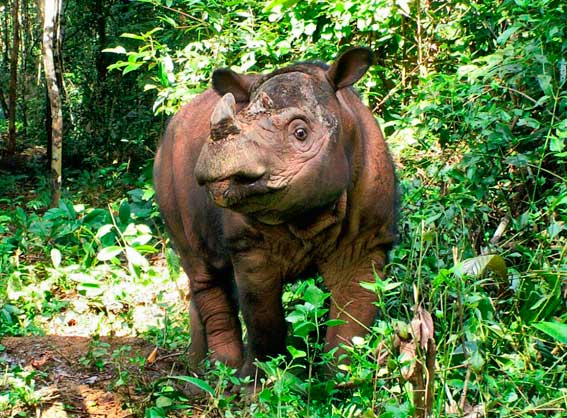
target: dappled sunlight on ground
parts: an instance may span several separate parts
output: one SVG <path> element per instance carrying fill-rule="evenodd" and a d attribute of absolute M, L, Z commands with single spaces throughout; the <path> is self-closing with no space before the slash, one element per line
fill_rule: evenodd
<path fill-rule="evenodd" d="M 155 276 L 153 280 L 128 277 L 123 281 L 106 281 L 86 291 L 57 292 L 57 301 L 62 307 L 57 312 L 35 320 L 35 326 L 45 331 L 45 336 L 7 337 L 0 340 L 4 350 L 0 352 L 0 362 L 33 374 L 35 385 L 33 406 L 24 412 L 36 417 L 53 418 L 94 416 L 119 418 L 143 415 L 143 399 L 147 397 L 151 383 L 160 377 L 184 370 L 183 356 L 186 343 L 177 344 L 177 350 L 163 348 L 168 331 L 167 327 L 183 325 L 187 312 L 188 283 L 186 275 L 181 274 L 175 280 L 170 279 L 166 268 L 158 262 L 152 267 Z M 48 289 L 53 290 L 48 278 L 44 283 Z"/>

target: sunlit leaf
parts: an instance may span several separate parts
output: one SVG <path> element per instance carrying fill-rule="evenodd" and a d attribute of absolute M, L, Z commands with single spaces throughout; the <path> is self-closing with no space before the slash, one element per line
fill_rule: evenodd
<path fill-rule="evenodd" d="M 144 257 L 135 249 L 133 247 L 127 246 L 126 248 L 125 246 L 126 256 L 128 260 L 132 265 L 137 266 L 147 267 L 150 265 L 149 264 L 148 260 Z"/>
<path fill-rule="evenodd" d="M 551 152 L 562 152 L 565 147 L 565 140 L 562 138 L 557 137 L 552 135 L 549 146 Z"/>
<path fill-rule="evenodd" d="M 315 307 L 320 307 L 323 305 L 324 301 L 328 295 L 316 286 L 311 284 L 305 291 L 304 296 L 304 301 L 311 303 Z"/>
<path fill-rule="evenodd" d="M 270 11 L 276 7 L 281 6 L 283 10 L 284 10 L 288 9 L 300 1 L 298 0 L 274 0 L 272 1 L 266 5 L 265 10 L 266 11 Z"/>
<path fill-rule="evenodd" d="M 110 48 L 106 48 L 102 50 L 102 52 L 111 53 L 122 54 L 126 54 L 126 52 L 125 48 L 121 46 L 116 46 L 118 47 Z"/>
<path fill-rule="evenodd" d="M 123 71 L 123 75 L 136 70 L 142 66 L 142 63 L 131 63 L 125 67 Z"/>
<path fill-rule="evenodd" d="M 462 270 L 464 273 L 479 277 L 485 273 L 487 269 L 492 271 L 503 278 L 507 278 L 507 268 L 504 259 L 498 255 L 495 254 L 491 255 L 485 255 L 479 256 L 465 260 L 462 264 Z"/>
<path fill-rule="evenodd" d="M 97 254 L 97 258 L 101 261 L 107 261 L 119 255 L 123 250 L 123 248 L 118 246 L 110 246 L 104 248 Z"/>
<path fill-rule="evenodd" d="M 100 238 L 104 236 L 110 232 L 114 227 L 115 226 L 111 224 L 107 224 L 100 227 L 97 232 L 96 235 L 97 238 Z"/>
<path fill-rule="evenodd" d="M 54 248 L 50 250 L 50 256 L 54 267 L 57 268 L 60 266 L 62 258 L 61 252 L 58 249 Z"/>

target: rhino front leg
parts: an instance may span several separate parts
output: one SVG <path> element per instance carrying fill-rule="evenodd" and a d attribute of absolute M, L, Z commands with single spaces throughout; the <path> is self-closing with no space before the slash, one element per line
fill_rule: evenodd
<path fill-rule="evenodd" d="M 190 324 L 191 346 L 188 354 L 190 367 L 195 369 L 206 356 L 207 352 L 206 332 L 197 307 L 193 299 L 190 303 Z"/>
<path fill-rule="evenodd" d="M 242 259 L 235 267 L 236 276 L 240 305 L 247 331 L 248 338 L 244 363 L 238 374 L 242 376 L 254 376 L 256 372 L 255 360 L 265 361 L 269 358 L 285 352 L 285 345 L 286 327 L 282 305 L 282 282 L 276 270 L 267 265 L 257 266 Z"/>
<path fill-rule="evenodd" d="M 347 323 L 328 328 L 326 335 L 327 351 L 342 344 L 350 345 L 354 336 L 363 336 L 367 334 L 377 315 L 377 308 L 375 304 L 377 300 L 375 293 L 361 287 L 360 282 L 374 282 L 374 271 L 382 277 L 382 270 L 385 264 L 386 256 L 384 251 L 378 251 L 370 257 L 353 265 L 349 265 L 342 269 L 331 268 L 328 273 L 324 273 L 325 285 L 330 289 L 331 297 L 330 318 L 335 319 L 341 319 Z M 345 352 L 342 348 L 335 353 L 337 358 Z"/>
<path fill-rule="evenodd" d="M 218 360 L 232 367 L 239 367 L 242 363 L 243 352 L 241 326 L 238 316 L 238 309 L 231 295 L 233 276 L 225 270 L 218 270 L 195 259 L 182 263 L 190 279 L 191 297 L 191 331 L 192 345 L 190 355 L 191 362 L 196 366 L 203 359 L 208 351 L 213 360 Z"/>

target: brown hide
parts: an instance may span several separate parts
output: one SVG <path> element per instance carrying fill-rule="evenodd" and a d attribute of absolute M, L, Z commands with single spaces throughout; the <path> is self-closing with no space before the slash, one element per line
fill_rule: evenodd
<path fill-rule="evenodd" d="M 253 363 L 284 352 L 286 329 L 281 300 L 283 283 L 318 270 L 331 293 L 330 317 L 346 320 L 345 324 L 329 328 L 326 336 L 327 348 L 350 342 L 353 336 L 364 334 L 376 316 L 376 295 L 360 287 L 360 282 L 373 280 L 373 271 L 381 275 L 389 249 L 395 237 L 395 183 L 394 168 L 381 132 L 373 116 L 351 87 L 369 68 L 371 57 L 367 49 L 354 48 L 341 55 L 331 67 L 303 62 L 266 75 L 240 75 L 228 70 L 217 70 L 213 76 L 213 89 L 208 90 L 183 107 L 170 123 L 155 160 L 154 177 L 157 198 L 164 220 L 190 280 L 191 292 L 191 354 L 196 364 L 209 352 L 212 357 L 240 369 L 241 376 L 254 373 Z M 245 359 L 238 312 L 239 305 L 248 331 L 248 342 Z"/>

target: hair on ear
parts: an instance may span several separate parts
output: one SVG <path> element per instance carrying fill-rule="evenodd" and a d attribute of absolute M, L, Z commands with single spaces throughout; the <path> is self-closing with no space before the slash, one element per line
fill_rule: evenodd
<path fill-rule="evenodd" d="M 327 77 L 335 89 L 336 90 L 351 86 L 361 78 L 372 64 L 373 60 L 373 55 L 371 49 L 360 47 L 355 47 L 347 50 L 339 56 L 331 66 L 327 72 Z"/>
<path fill-rule="evenodd" d="M 232 93 L 237 103 L 238 102 L 249 102 L 251 87 L 258 76 L 254 75 L 239 74 L 229 69 L 218 69 L 213 72 L 212 79 L 212 85 L 219 95 L 223 96 L 228 93 Z"/>

